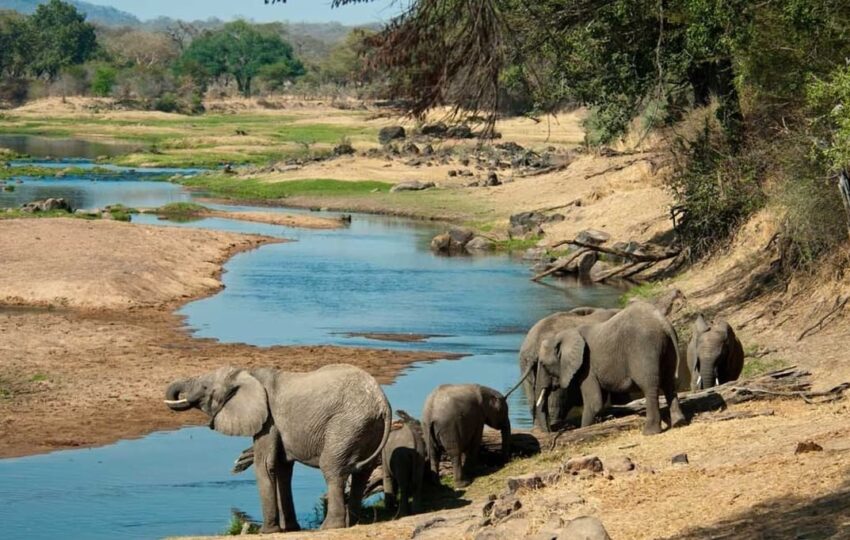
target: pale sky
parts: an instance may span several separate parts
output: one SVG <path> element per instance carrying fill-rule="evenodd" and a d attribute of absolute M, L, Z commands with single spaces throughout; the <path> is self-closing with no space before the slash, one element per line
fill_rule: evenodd
<path fill-rule="evenodd" d="M 143 20 L 164 16 L 178 19 L 193 20 L 215 17 L 226 20 L 240 17 L 260 22 L 279 21 L 306 22 L 323 22 L 336 21 L 345 24 L 360 24 L 379 21 L 386 21 L 399 12 L 408 3 L 404 0 L 378 0 L 368 3 L 331 9 L 329 0 L 289 0 L 284 4 L 266 5 L 263 0 L 86 0 L 91 3 L 111 6 L 130 13 Z"/>

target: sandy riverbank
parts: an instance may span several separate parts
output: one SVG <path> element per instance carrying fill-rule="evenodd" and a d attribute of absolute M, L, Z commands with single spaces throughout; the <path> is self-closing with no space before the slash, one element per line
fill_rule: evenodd
<path fill-rule="evenodd" d="M 104 444 L 190 423 L 204 423 L 204 418 L 173 414 L 161 405 L 163 388 L 173 379 L 230 364 L 244 366 L 272 366 L 295 371 L 311 370 L 328 363 L 351 363 L 367 370 L 386 384 L 411 362 L 447 357 L 443 354 L 323 346 L 262 348 L 193 338 L 182 327 L 182 321 L 172 310 L 180 304 L 219 290 L 221 266 L 231 255 L 276 240 L 265 237 L 180 228 L 150 227 L 104 221 L 46 219 L 0 221 L 0 306 L 0 339 L 0 458 L 32 454 L 59 449 Z"/>

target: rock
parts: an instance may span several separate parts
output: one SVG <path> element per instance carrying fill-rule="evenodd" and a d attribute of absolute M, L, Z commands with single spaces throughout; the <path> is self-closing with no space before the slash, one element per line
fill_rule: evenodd
<path fill-rule="evenodd" d="M 599 259 L 593 266 L 590 271 L 589 276 L 591 279 L 595 280 L 611 269 L 613 267 L 608 263 Z"/>
<path fill-rule="evenodd" d="M 541 260 L 552 259 L 547 255 L 547 251 L 545 248 L 536 247 L 530 248 L 525 251 L 522 256 L 523 260 Z"/>
<path fill-rule="evenodd" d="M 457 177 L 458 175 L 458 171 L 456 170 L 449 170 L 447 174 L 448 174 L 449 177 Z"/>
<path fill-rule="evenodd" d="M 407 154 L 418 155 L 420 154 L 420 149 L 414 142 L 408 142 L 402 146 L 402 152 Z"/>
<path fill-rule="evenodd" d="M 470 159 L 466 157 L 460 159 L 460 164 L 465 167 L 468 167 L 470 163 Z"/>
<path fill-rule="evenodd" d="M 98 208 L 94 208 L 92 209 L 79 209 L 75 210 L 74 214 L 77 215 L 87 217 L 95 217 L 100 216 L 103 212 L 103 210 Z"/>
<path fill-rule="evenodd" d="M 798 444 L 795 450 L 795 454 L 800 454 L 814 452 L 819 452 L 823 451 L 823 447 L 813 441 L 806 441 L 798 443 Z"/>
<path fill-rule="evenodd" d="M 602 522 L 596 518 L 591 516 L 583 516 L 570 521 L 562 530 L 558 537 L 558 540 L 611 540 Z"/>
<path fill-rule="evenodd" d="M 466 250 L 470 252 L 475 252 L 490 251 L 494 249 L 494 243 L 490 240 L 484 237 L 480 236 L 476 236 L 469 241 L 465 246 Z"/>
<path fill-rule="evenodd" d="M 452 241 L 464 246 L 474 238 L 474 234 L 471 230 L 460 228 L 453 228 L 449 231 L 449 235 Z"/>
<path fill-rule="evenodd" d="M 474 538 L 476 540 L 512 540 L 520 538 L 526 538 L 530 524 L 527 519 L 512 519 L 509 521 L 496 526 L 479 531 Z"/>
<path fill-rule="evenodd" d="M 475 176 L 474 175 L 474 173 L 472 171 L 468 170 L 463 170 L 459 172 L 460 176 L 469 177 Z"/>
<path fill-rule="evenodd" d="M 502 184 L 496 172 L 490 172 L 488 175 L 484 185 L 489 187 L 490 186 L 498 186 Z"/>
<path fill-rule="evenodd" d="M 576 235 L 576 240 L 587 244 L 600 245 L 608 241 L 611 237 L 611 235 L 603 231 L 592 229 L 587 229 L 580 232 Z"/>
<path fill-rule="evenodd" d="M 510 238 L 522 238 L 529 230 L 524 226 L 513 226 L 508 229 L 508 234 Z"/>
<path fill-rule="evenodd" d="M 519 498 L 518 498 L 513 495 L 508 495 L 495 501 L 492 510 L 491 517 L 495 520 L 501 520 L 516 512 L 522 508 L 522 504 Z"/>
<path fill-rule="evenodd" d="M 507 492 L 514 495 L 517 491 L 524 490 L 536 490 L 545 487 L 545 484 L 540 475 L 533 473 L 515 477 L 511 477 L 507 479 Z"/>
<path fill-rule="evenodd" d="M 551 519 L 542 526 L 536 534 L 530 537 L 530 540 L 557 540 L 559 534 L 564 525 L 564 521 L 559 516 Z"/>
<path fill-rule="evenodd" d="M 492 514 L 492 510 L 495 504 L 495 502 L 498 498 L 494 495 L 490 494 L 488 498 L 488 501 L 483 505 L 482 510 L 482 517 L 488 517 Z"/>
<path fill-rule="evenodd" d="M 429 189 L 435 187 L 435 183 L 431 182 L 422 182 L 416 180 L 410 181 L 402 182 L 393 186 L 390 190 L 390 192 L 413 191 L 419 191 Z"/>
<path fill-rule="evenodd" d="M 68 202 L 63 198 L 50 198 L 43 200 L 39 200 L 26 203 L 21 206 L 21 210 L 24 212 L 30 213 L 56 211 L 64 211 L 69 213 L 73 212 L 73 210 Z"/>
<path fill-rule="evenodd" d="M 422 135 L 426 135 L 438 137 L 441 137 L 445 135 L 449 127 L 443 122 L 435 122 L 437 123 L 425 124 L 420 128 L 420 132 Z"/>
<path fill-rule="evenodd" d="M 343 143 L 336 146 L 333 150 L 333 154 L 336 156 L 351 155 L 355 154 L 355 149 L 351 144 Z"/>
<path fill-rule="evenodd" d="M 430 156 L 434 154 L 434 150 L 432 146 L 433 145 L 427 144 L 422 150 L 422 155 L 425 156 Z"/>
<path fill-rule="evenodd" d="M 458 139 L 470 139 L 474 137 L 474 133 L 472 131 L 470 127 L 464 124 L 464 125 L 451 126 L 446 130 L 445 135 L 447 138 Z"/>
<path fill-rule="evenodd" d="M 402 126 L 391 126 L 383 128 L 379 131 L 378 137 L 380 144 L 385 145 L 389 143 L 394 140 L 403 139 L 407 136 L 405 130 Z"/>
<path fill-rule="evenodd" d="M 495 145 L 495 149 L 496 148 L 510 154 L 516 154 L 525 152 L 525 148 L 518 144 L 514 142 L 508 141 L 509 142 L 500 143 Z"/>
<path fill-rule="evenodd" d="M 671 463 L 675 465 L 684 465 L 689 464 L 688 454 L 684 453 L 683 453 L 672 456 Z"/>
<path fill-rule="evenodd" d="M 432 240 L 430 245 L 431 251 L 437 254 L 444 255 L 460 254 L 465 252 L 465 247 L 473 237 L 473 233 L 467 230 L 455 228 L 446 233 L 435 236 Z"/>
<path fill-rule="evenodd" d="M 635 465 L 629 457 L 623 456 L 619 456 L 605 462 L 608 471 L 615 473 L 623 473 L 632 471 L 635 469 Z"/>
<path fill-rule="evenodd" d="M 581 456 L 583 457 L 572 458 L 563 464 L 561 468 L 562 472 L 576 475 L 583 471 L 589 471 L 592 473 L 599 473 L 603 471 L 604 467 L 602 462 L 597 456 Z"/>
<path fill-rule="evenodd" d="M 591 270 L 598 260 L 598 254 L 594 251 L 590 251 L 581 255 L 574 263 L 575 272 L 581 276 L 590 276 Z"/>

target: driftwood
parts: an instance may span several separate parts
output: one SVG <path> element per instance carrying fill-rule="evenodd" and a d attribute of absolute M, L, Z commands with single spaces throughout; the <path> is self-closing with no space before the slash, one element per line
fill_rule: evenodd
<path fill-rule="evenodd" d="M 555 264 L 545 271 L 538 274 L 531 278 L 531 281 L 538 281 L 543 278 L 566 268 L 574 261 L 584 254 L 590 251 L 586 249 L 580 249 L 575 252 L 556 264 Z"/>

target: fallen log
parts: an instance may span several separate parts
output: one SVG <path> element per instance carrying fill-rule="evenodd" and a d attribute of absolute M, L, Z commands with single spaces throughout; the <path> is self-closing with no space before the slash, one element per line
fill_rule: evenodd
<path fill-rule="evenodd" d="M 583 248 L 623 258 L 635 262 L 659 262 L 673 258 L 680 254 L 679 250 L 648 247 L 654 252 L 634 253 L 611 247 L 583 242 L 575 238 L 570 240 L 563 240 L 550 245 L 548 249 L 554 249 L 564 245 L 571 244 Z"/>
<path fill-rule="evenodd" d="M 530 281 L 537 281 L 566 268 L 571 263 L 577 259 L 582 255 L 590 251 L 586 249 L 580 249 L 575 252 L 556 264 L 555 264 L 545 271 L 538 274 L 532 277 Z"/>

